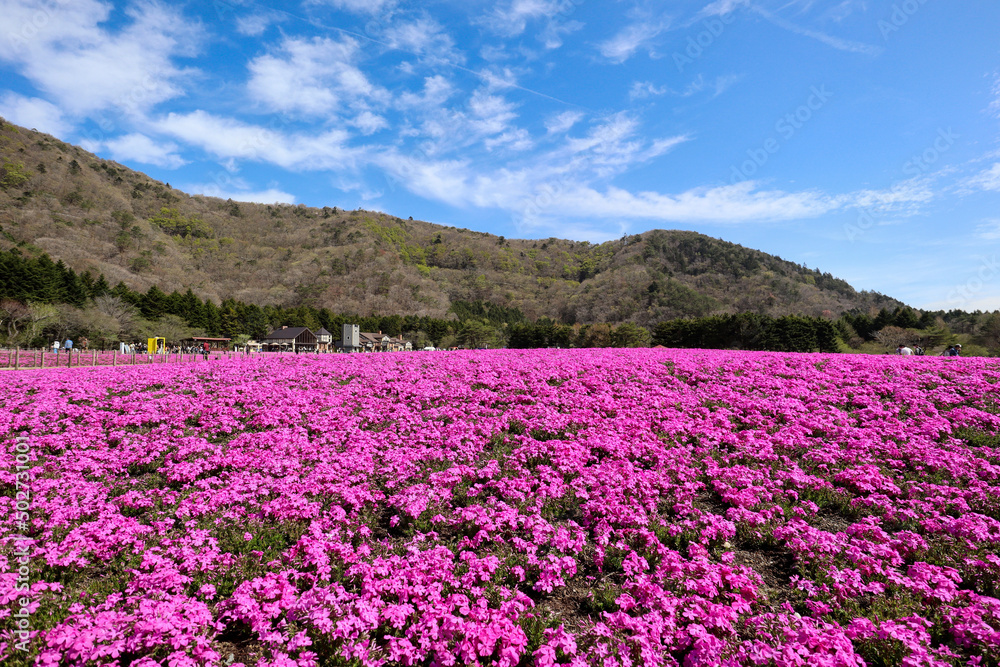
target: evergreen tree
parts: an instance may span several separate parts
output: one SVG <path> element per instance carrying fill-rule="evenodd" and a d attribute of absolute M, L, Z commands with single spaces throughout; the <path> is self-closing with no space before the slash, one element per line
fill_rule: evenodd
<path fill-rule="evenodd" d="M 102 273 L 94 283 L 90 292 L 90 298 L 95 298 L 110 293 L 110 287 L 103 273 Z"/>
<path fill-rule="evenodd" d="M 43 255 L 34 262 L 29 262 L 29 267 L 33 264 L 33 268 L 29 268 L 28 285 L 31 291 L 26 300 L 37 301 L 50 304 L 63 302 L 65 294 L 64 289 L 64 279 L 63 272 L 47 255 Z"/>
<path fill-rule="evenodd" d="M 186 307 L 185 309 L 184 295 L 175 290 L 168 295 L 165 300 L 165 313 L 175 315 L 184 318 Z"/>
<path fill-rule="evenodd" d="M 887 308 L 882 308 L 876 317 L 873 324 L 873 332 L 878 331 L 892 323 L 896 312 L 890 313 Z"/>
<path fill-rule="evenodd" d="M 252 339 L 259 341 L 263 339 L 271 330 L 267 319 L 262 309 L 256 305 L 249 305 L 244 309 L 241 320 L 242 332 L 250 335 Z"/>
<path fill-rule="evenodd" d="M 179 314 L 184 318 L 188 325 L 194 328 L 203 329 L 207 329 L 207 320 L 203 302 L 188 288 L 181 298 L 181 311 Z"/>
<path fill-rule="evenodd" d="M 88 297 L 87 290 L 77 274 L 60 260 L 55 264 L 60 276 L 60 302 L 68 303 L 79 308 L 84 306 Z"/>
<path fill-rule="evenodd" d="M 228 305 L 220 310 L 220 332 L 223 337 L 234 338 L 239 334 L 244 332 L 239 316 L 236 309 L 233 305 Z"/>
<path fill-rule="evenodd" d="M 109 294 L 120 299 L 125 302 L 137 308 L 140 308 L 144 297 L 142 293 L 131 290 L 124 282 L 120 281 L 115 287 L 110 290 Z"/>
<path fill-rule="evenodd" d="M 219 308 L 210 300 L 206 300 L 203 307 L 205 324 L 204 327 L 209 336 L 219 336 L 221 325 L 221 320 Z"/>
<path fill-rule="evenodd" d="M 147 319 L 158 319 L 167 313 L 168 297 L 158 286 L 152 285 L 143 296 L 139 304 L 139 308 L 143 317 Z"/>
<path fill-rule="evenodd" d="M 838 329 L 831 322 L 821 319 L 814 320 L 815 338 L 820 352 L 830 353 L 837 352 L 840 346 L 840 338 Z"/>
<path fill-rule="evenodd" d="M 912 309 L 908 307 L 902 307 L 895 314 L 892 324 L 902 328 L 917 328 L 920 321 Z"/>

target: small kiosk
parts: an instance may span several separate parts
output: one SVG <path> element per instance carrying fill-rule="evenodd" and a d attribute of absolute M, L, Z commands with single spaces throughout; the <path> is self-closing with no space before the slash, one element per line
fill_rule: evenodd
<path fill-rule="evenodd" d="M 153 337 L 147 339 L 147 354 L 166 354 L 166 339 L 163 337 Z"/>

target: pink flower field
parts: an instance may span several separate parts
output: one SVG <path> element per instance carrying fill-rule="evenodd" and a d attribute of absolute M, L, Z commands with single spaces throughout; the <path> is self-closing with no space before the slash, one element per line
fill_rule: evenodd
<path fill-rule="evenodd" d="M 2 383 L 0 658 L 4 665 L 229 665 L 739 665 L 998 665 L 1000 658 L 1000 365 L 989 359 L 878 357 L 639 349 L 507 351 L 282 357 L 137 367 L 5 372 Z"/>

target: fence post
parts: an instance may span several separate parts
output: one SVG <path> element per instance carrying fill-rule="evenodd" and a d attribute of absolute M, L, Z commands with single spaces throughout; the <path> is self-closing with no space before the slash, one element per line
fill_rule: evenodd
<path fill-rule="evenodd" d="M 19 347 L 15 347 L 14 362 L 14 366 L 15 370 L 19 370 Z"/>
<path fill-rule="evenodd" d="M 117 351 L 113 349 L 112 366 L 116 368 L 117 362 Z"/>
<path fill-rule="evenodd" d="M 67 363 L 67 367 L 70 368 L 72 367 L 72 349 L 71 349 L 67 351 L 67 359 L 68 359 Z"/>
<path fill-rule="evenodd" d="M 93 363 L 92 365 L 96 367 L 98 355 L 97 356 L 97 352 L 96 348 L 93 352 Z"/>

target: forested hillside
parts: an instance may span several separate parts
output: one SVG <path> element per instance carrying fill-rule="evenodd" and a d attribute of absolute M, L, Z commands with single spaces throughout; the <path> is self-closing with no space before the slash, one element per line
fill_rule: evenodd
<path fill-rule="evenodd" d="M 154 285 L 166 293 L 190 289 L 201 298 L 219 303 L 228 298 L 259 306 L 309 306 L 365 316 L 394 314 L 447 318 L 456 302 L 482 302 L 519 311 L 530 321 L 544 316 L 563 323 L 630 322 L 647 327 L 669 318 L 743 312 L 778 315 L 835 316 L 850 310 L 864 311 L 901 305 L 879 294 L 857 292 L 843 281 L 760 252 L 691 232 L 655 231 L 597 245 L 566 240 L 516 240 L 363 210 L 345 211 L 332 202 L 326 207 L 248 204 L 189 195 L 132 170 L 38 132 L 3 123 L 0 138 L 0 251 L 16 247 L 32 257 L 45 253 L 76 271 L 144 292 Z"/>

